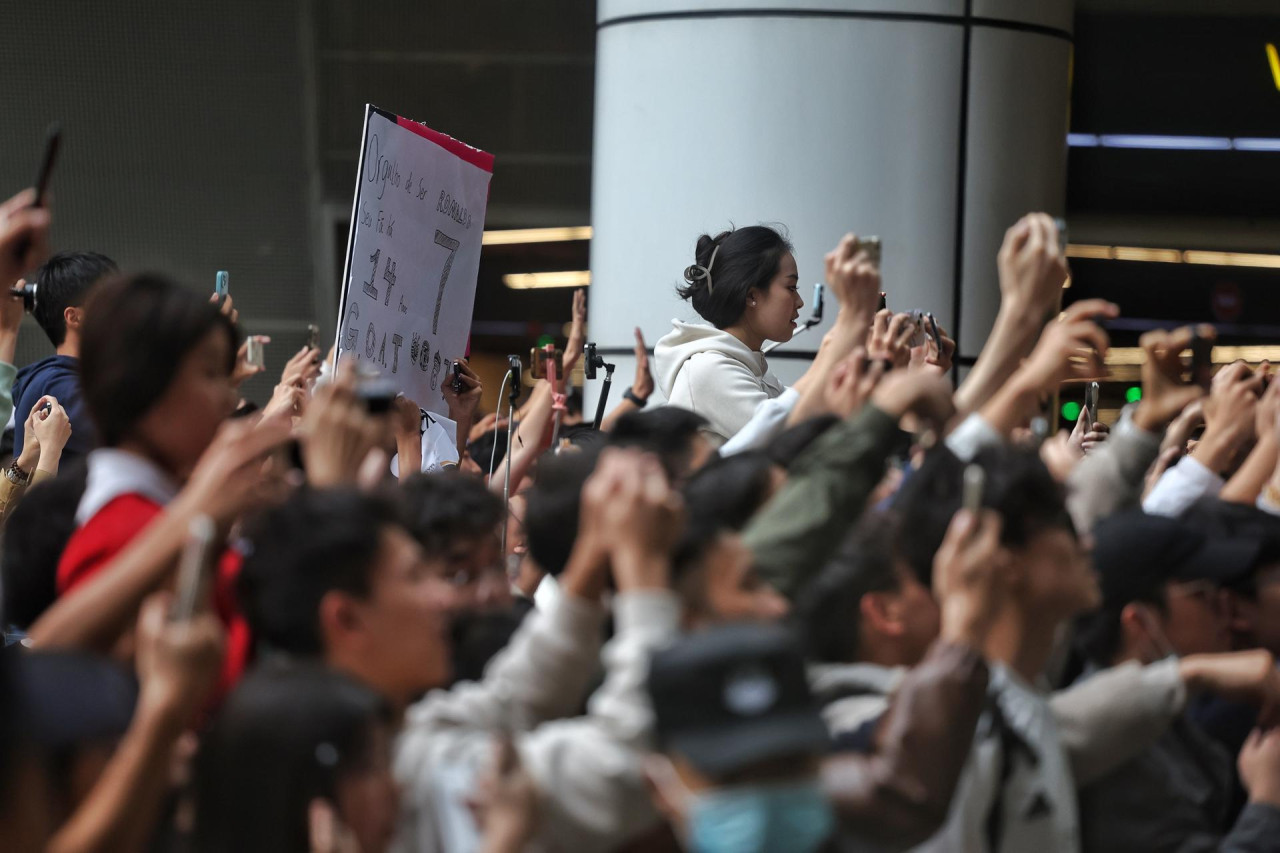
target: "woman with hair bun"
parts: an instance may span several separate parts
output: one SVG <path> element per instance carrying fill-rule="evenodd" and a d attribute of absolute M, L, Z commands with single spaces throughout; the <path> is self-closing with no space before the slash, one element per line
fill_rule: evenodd
<path fill-rule="evenodd" d="M 709 436 L 721 444 L 748 423 L 760 402 L 780 396 L 786 387 L 770 372 L 761 348 L 765 341 L 790 341 L 803 301 L 798 291 L 798 272 L 790 241 L 775 229 L 765 226 L 751 226 L 699 237 L 694 263 L 684 271 L 686 285 L 678 291 L 710 325 L 673 321 L 674 329 L 655 345 L 656 381 L 670 404 L 695 411 L 709 420 Z"/>

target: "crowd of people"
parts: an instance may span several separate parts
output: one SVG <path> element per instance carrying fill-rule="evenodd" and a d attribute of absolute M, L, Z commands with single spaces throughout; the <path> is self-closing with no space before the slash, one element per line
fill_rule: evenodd
<path fill-rule="evenodd" d="M 1108 323 L 1120 309 L 1099 299 L 1059 307 L 1067 271 L 1054 219 L 1031 213 L 1009 229 L 992 271 L 1002 300 L 991 334 L 961 383 L 953 383 L 954 341 L 929 318 L 882 309 L 878 255 L 850 233 L 825 258 L 825 283 L 839 310 L 806 373 L 788 388 L 770 372 L 761 348 L 790 338 L 801 308 L 796 259 L 784 234 L 760 225 L 700 237 L 679 291 L 703 322 L 677 322 L 650 355 L 637 329 L 635 380 L 598 430 L 564 406 L 586 339 L 586 293 L 575 293 L 563 363 L 508 418 L 480 413 L 481 379 L 464 361 L 444 391 L 457 447 L 424 460 L 423 413 L 412 399 L 377 406 L 356 366 L 306 346 L 289 361 L 262 409 L 240 399 L 239 386 L 257 372 L 230 296 L 205 296 L 164 276 L 123 272 L 103 253 L 50 250 L 51 214 L 24 191 L 0 206 L 0 413 L 14 423 L 11 460 L 0 478 L 0 569 L 6 648 L 0 656 L 0 847 L 6 850 L 324 853 L 562 851 L 1125 851 L 1280 851 L 1280 389 L 1267 366 L 1222 365 L 1207 388 L 1187 378 L 1183 351 L 1214 336 L 1209 326 L 1143 334 L 1142 396 L 1109 425 L 1087 408 L 1073 431 L 1047 434 L 1046 401 L 1107 374 Z M 57 354 L 18 371 L 13 365 L 18 328 L 28 307 Z M 7 296 L 32 282 L 34 299 Z"/>

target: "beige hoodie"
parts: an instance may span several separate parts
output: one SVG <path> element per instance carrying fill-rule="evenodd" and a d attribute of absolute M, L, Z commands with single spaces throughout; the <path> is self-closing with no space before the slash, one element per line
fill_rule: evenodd
<path fill-rule="evenodd" d="M 785 386 L 770 372 L 764 354 L 752 350 L 731 334 L 708 325 L 687 323 L 673 319 L 673 330 L 656 343 L 654 355 L 655 379 L 669 404 L 691 410 L 707 418 L 710 423 L 708 434 L 720 445 L 739 431 L 751 418 L 760 404 L 783 393 Z"/>

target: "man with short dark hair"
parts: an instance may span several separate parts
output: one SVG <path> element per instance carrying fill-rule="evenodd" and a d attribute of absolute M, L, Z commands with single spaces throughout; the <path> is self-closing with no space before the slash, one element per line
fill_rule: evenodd
<path fill-rule="evenodd" d="M 24 441 L 24 424 L 33 407 L 45 395 L 55 397 L 66 411 L 71 422 L 72 434 L 63 451 L 63 460 L 85 455 L 93 448 L 95 431 L 82 399 L 80 376 L 80 332 L 84 319 L 84 305 L 96 283 L 119 270 L 114 261 L 104 255 L 93 252 L 62 252 L 51 257 L 39 270 L 36 277 L 36 298 L 33 316 L 55 348 L 55 354 L 20 369 L 13 385 L 14 413 L 14 453 L 20 452 Z"/>
<path fill-rule="evenodd" d="M 1218 587 L 1247 580 L 1265 553 L 1265 542 L 1256 536 L 1207 536 L 1182 521 L 1135 511 L 1107 518 L 1097 526 L 1094 556 L 1103 594 L 1102 608 L 1082 626 L 1080 638 L 1094 671 L 1133 661 L 1144 664 L 1177 655 L 1183 669 L 1194 675 L 1207 654 L 1227 647 L 1227 625 L 1218 603 Z M 1237 820 L 1232 821 L 1233 757 L 1185 715 L 1179 715 L 1159 739 L 1136 757 L 1080 792 L 1082 843 L 1086 850 L 1280 850 L 1280 802 L 1276 798 L 1280 767 L 1273 750 L 1245 747 L 1262 758 L 1240 764 L 1255 771 L 1243 780 L 1251 799 Z M 1218 656 L 1277 679 L 1269 652 L 1256 650 Z"/>

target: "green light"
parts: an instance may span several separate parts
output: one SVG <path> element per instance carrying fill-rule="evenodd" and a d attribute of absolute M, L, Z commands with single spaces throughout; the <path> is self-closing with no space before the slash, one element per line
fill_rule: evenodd
<path fill-rule="evenodd" d="M 1132 403 L 1140 401 L 1142 398 L 1142 388 L 1137 386 L 1133 386 L 1126 389 L 1125 398 L 1127 402 Z"/>
<path fill-rule="evenodd" d="M 555 342 L 555 338 L 551 335 L 544 334 L 537 339 L 536 347 L 541 348 L 549 344 L 553 345 Z"/>
<path fill-rule="evenodd" d="M 1063 404 L 1061 408 L 1061 413 L 1064 419 L 1068 421 L 1075 421 L 1079 418 L 1082 408 L 1080 404 L 1074 401 L 1070 401 Z"/>

